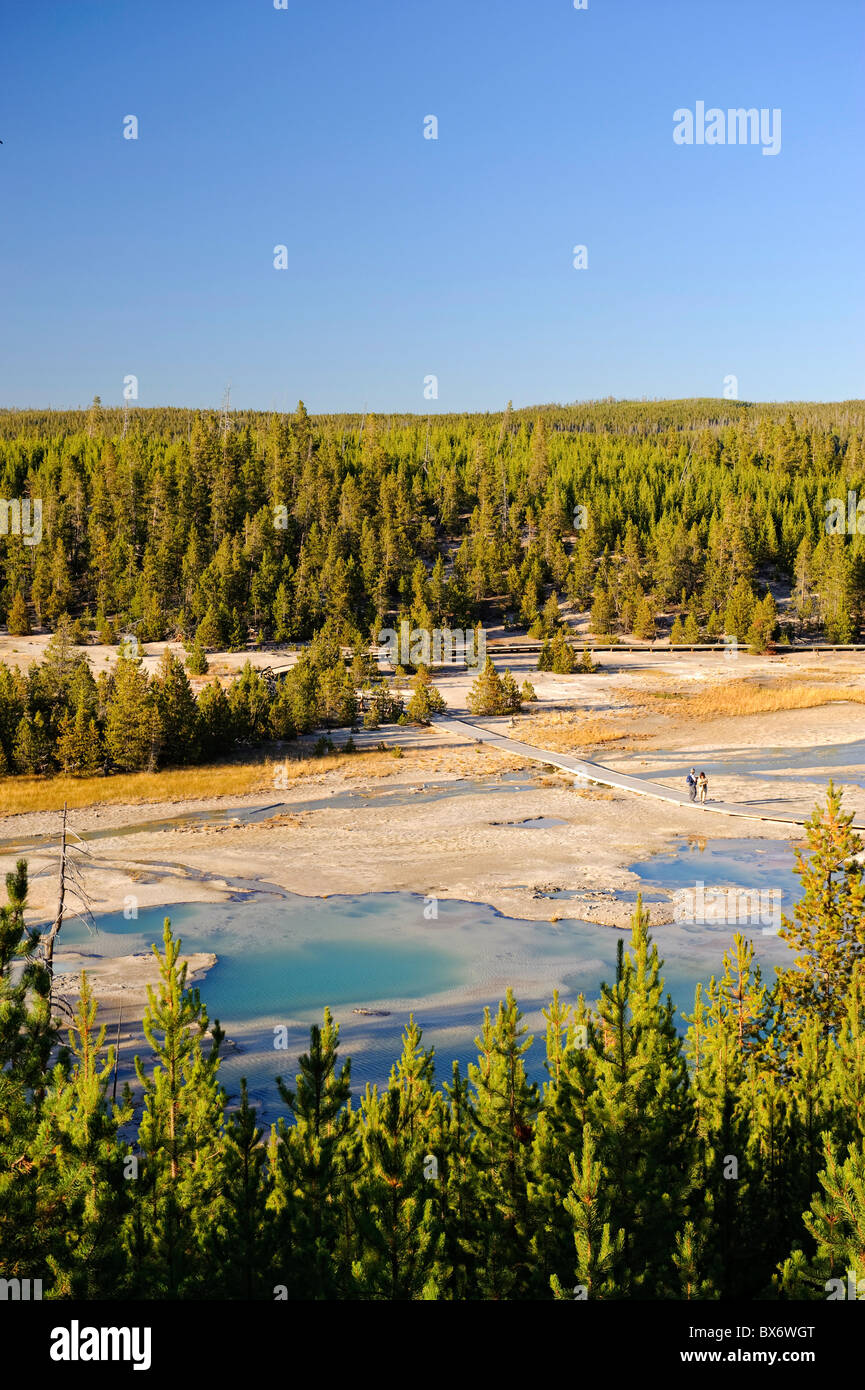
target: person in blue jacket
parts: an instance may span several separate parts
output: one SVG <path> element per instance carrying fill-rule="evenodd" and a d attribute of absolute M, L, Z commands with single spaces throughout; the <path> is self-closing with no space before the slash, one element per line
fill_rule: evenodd
<path fill-rule="evenodd" d="M 689 797 L 692 802 L 696 801 L 697 785 L 697 777 L 696 770 L 692 767 L 686 777 L 686 783 L 688 787 Z"/>

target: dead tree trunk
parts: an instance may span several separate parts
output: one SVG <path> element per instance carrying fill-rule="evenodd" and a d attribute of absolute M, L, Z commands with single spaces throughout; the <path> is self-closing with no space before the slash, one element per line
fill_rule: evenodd
<path fill-rule="evenodd" d="M 67 847 L 67 804 L 64 803 L 62 824 L 57 913 L 50 929 L 44 939 L 43 946 L 43 959 L 51 980 L 51 984 L 53 989 L 53 962 L 54 944 L 62 926 L 66 891 Z"/>

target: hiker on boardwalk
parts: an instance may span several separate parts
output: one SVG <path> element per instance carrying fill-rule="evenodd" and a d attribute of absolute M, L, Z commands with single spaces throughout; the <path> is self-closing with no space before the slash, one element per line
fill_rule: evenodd
<path fill-rule="evenodd" d="M 688 787 L 690 799 L 693 803 L 696 799 L 697 785 L 697 775 L 695 769 L 692 767 L 686 777 L 686 783 Z"/>
<path fill-rule="evenodd" d="M 707 801 L 708 786 L 708 781 L 705 772 L 701 771 L 697 780 L 697 785 L 699 792 L 699 798 L 701 806 Z"/>

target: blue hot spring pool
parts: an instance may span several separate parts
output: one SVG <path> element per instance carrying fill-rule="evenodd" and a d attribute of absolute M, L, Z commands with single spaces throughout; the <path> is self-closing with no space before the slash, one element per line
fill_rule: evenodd
<path fill-rule="evenodd" d="M 243 1075 L 266 1123 L 282 1111 L 272 1078 L 279 1073 L 293 1082 L 298 1054 L 306 1049 L 309 1027 L 329 1005 L 340 1025 L 342 1055 L 351 1054 L 353 1089 L 385 1081 L 400 1048 L 401 1031 L 413 1011 L 428 1044 L 435 1045 L 439 1079 L 448 1079 L 453 1057 L 465 1064 L 476 1057 L 474 1043 L 487 1003 L 493 1008 L 511 984 L 536 1040 L 527 1060 L 534 1079 L 543 1080 L 544 1009 L 555 987 L 570 1002 L 580 993 L 596 1000 L 601 981 L 613 978 L 617 941 L 627 933 L 573 919 L 534 921 L 505 918 L 489 906 L 439 899 L 435 918 L 423 896 L 405 893 L 309 898 L 288 894 L 278 899 L 264 893 L 241 902 L 178 905 L 142 911 L 137 919 L 127 920 L 120 914 L 99 917 L 95 935 L 76 920 L 64 925 L 58 968 L 62 971 L 64 950 L 84 951 L 102 957 L 145 951 L 161 939 L 164 916 L 169 916 L 185 950 L 214 952 L 219 960 L 199 986 L 211 1018 L 217 1018 L 237 1047 L 226 1051 L 221 1074 L 226 1090 L 236 1096 Z M 776 889 L 789 913 L 797 893 L 790 845 L 784 841 L 677 841 L 668 852 L 631 866 L 652 899 L 702 882 Z M 678 1010 L 691 1012 L 695 983 L 719 972 L 723 950 L 731 941 L 737 926 L 684 920 L 652 928 L 663 959 L 666 986 Z M 757 957 L 770 977 L 773 964 L 790 961 L 790 952 L 782 940 L 757 928 L 743 930 L 755 943 Z M 274 1049 L 276 1029 L 287 1029 L 288 1051 Z M 356 1007 L 387 1011 L 383 1018 L 355 1014 Z"/>

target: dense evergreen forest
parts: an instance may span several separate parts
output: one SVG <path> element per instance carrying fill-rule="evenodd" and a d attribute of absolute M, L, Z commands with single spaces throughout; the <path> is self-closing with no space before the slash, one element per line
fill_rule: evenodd
<path fill-rule="evenodd" d="M 859 841 L 833 788 L 807 827 L 808 852 L 797 857 L 804 894 L 783 928 L 792 963 L 770 985 L 760 977 L 750 945 L 738 936 L 717 977 L 698 989 L 685 1036 L 678 1033 L 645 911 L 638 902 L 629 945 L 595 1007 L 552 1000 L 546 1014 L 546 1081 L 541 1088 L 526 1076 L 527 1031 L 511 994 L 480 1025 L 477 1063 L 436 1078 L 434 1056 L 411 1019 L 387 1085 L 352 1094 L 350 1062 L 338 1059 L 338 1028 L 328 1011 L 312 1036 L 294 1085 L 278 1080 L 286 1116 L 264 1137 L 245 1089 L 228 1101 L 219 1081 L 221 1031 L 187 981 L 168 921 L 160 957 L 161 979 L 144 1017 L 149 1056 L 137 1060 L 140 1094 L 112 1098 L 113 1055 L 85 987 L 65 1046 L 59 1049 L 51 977 L 38 951 L 39 932 L 25 927 L 27 862 L 7 877 L 8 904 L 0 909 L 0 1276 L 43 1280 L 49 1298 L 461 1300 L 536 1299 L 767 1299 L 847 1297 L 847 1275 L 865 1270 L 865 895 Z M 284 1068 L 275 1036 L 274 1074 Z"/>
<path fill-rule="evenodd" d="M 606 402 L 466 416 L 402 417 L 309 416 L 301 403 L 293 416 L 158 409 L 104 410 L 97 398 L 88 412 L 0 412 L 0 499 L 42 501 L 42 540 L 28 546 L 21 535 L 0 535 L 0 613 L 13 633 L 54 626 L 64 612 L 106 641 L 131 632 L 142 642 L 177 636 L 206 648 L 308 640 L 328 622 L 344 641 L 364 641 L 389 619 L 406 616 L 419 629 L 502 620 L 552 638 L 565 602 L 571 616 L 589 613 L 593 632 L 663 636 L 677 619 L 676 637 L 732 635 L 757 644 L 809 634 L 844 643 L 860 635 L 865 611 L 865 507 L 857 504 L 865 478 L 865 405 L 861 402 L 767 406 L 728 401 Z M 827 533 L 829 500 L 843 502 L 843 523 Z M 770 587 L 794 597 L 779 623 Z"/>

